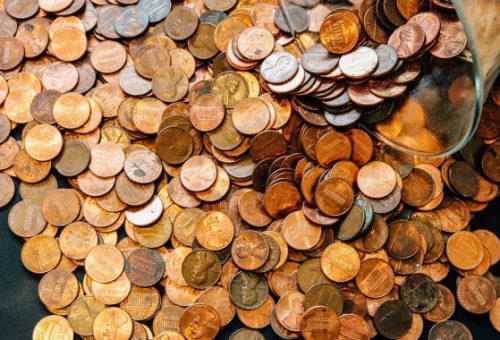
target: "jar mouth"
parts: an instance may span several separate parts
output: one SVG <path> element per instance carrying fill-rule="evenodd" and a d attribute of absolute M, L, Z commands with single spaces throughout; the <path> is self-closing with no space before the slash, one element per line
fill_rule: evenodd
<path fill-rule="evenodd" d="M 452 59 L 441 59 L 437 58 L 428 60 L 429 64 L 426 71 L 422 72 L 421 77 L 408 94 L 406 98 L 402 98 L 403 105 L 396 106 L 391 115 L 376 123 L 362 123 L 363 128 L 370 132 L 383 142 L 401 151 L 423 157 L 444 157 L 459 151 L 471 140 L 477 130 L 486 96 L 500 70 L 496 51 L 492 51 L 490 37 L 497 35 L 493 32 L 498 26 L 493 17 L 485 16 L 485 8 L 494 12 L 498 5 L 494 0 L 452 0 L 455 10 L 455 17 L 461 24 L 466 40 L 466 49 L 458 56 Z M 404 107 L 416 107 L 423 112 L 424 118 L 419 120 L 413 117 L 412 110 Z M 414 123 L 421 124 L 422 132 L 414 127 Z M 413 100 L 420 105 L 412 106 Z"/>

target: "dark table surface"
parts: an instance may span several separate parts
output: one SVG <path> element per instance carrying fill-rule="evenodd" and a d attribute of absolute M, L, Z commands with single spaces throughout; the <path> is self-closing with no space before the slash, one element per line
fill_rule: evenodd
<path fill-rule="evenodd" d="M 23 339 L 30 339 L 34 327 L 39 319 L 50 314 L 40 302 L 37 293 L 37 287 L 41 276 L 30 273 L 22 265 L 20 259 L 20 250 L 24 241 L 10 232 L 7 223 L 8 211 L 16 201 L 21 199 L 16 191 L 16 198 L 7 206 L 0 209 L 0 340 Z M 462 322 L 469 327 L 476 339 L 500 339 L 500 335 L 491 325 L 487 314 L 483 315 L 473 315 L 468 313 L 458 305 L 452 319 Z M 498 198 L 485 210 L 477 215 L 472 222 L 473 229 L 489 229 L 499 235 L 500 209 L 500 201 Z M 228 339 L 232 333 L 243 326 L 236 318 L 230 325 L 221 331 L 217 339 Z M 443 283 L 449 287 L 452 291 L 456 292 L 456 273 L 452 270 Z M 269 327 L 261 331 L 267 339 L 279 339 Z M 433 324 L 426 321 L 422 338 L 426 340 L 430 329 Z M 499 276 L 499 263 L 489 271 Z M 78 268 L 77 273 L 81 280 L 81 275 L 82 269 Z"/>

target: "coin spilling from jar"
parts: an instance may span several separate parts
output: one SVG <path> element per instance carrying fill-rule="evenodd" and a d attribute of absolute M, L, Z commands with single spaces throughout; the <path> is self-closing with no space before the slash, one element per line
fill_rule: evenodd
<path fill-rule="evenodd" d="M 269 326 L 282 339 L 369 339 L 378 334 L 390 339 L 417 339 L 422 335 L 424 320 L 434 323 L 428 338 L 441 339 L 447 334 L 473 339 L 465 324 L 451 320 L 457 304 L 471 314 L 489 314 L 493 327 L 500 331 L 500 280 L 488 270 L 500 261 L 500 240 L 486 229 L 470 230 L 470 219 L 498 196 L 500 160 L 499 86 L 492 87 L 476 137 L 454 157 L 428 159 L 405 154 L 373 139 L 360 125 L 379 123 L 392 114 L 397 100 L 404 98 L 429 63 L 465 56 L 466 36 L 449 0 L 366 0 L 334 5 L 313 0 L 274 1 L 198 0 L 172 3 L 168 0 L 1 0 L 0 5 L 0 207 L 9 206 L 8 224 L 13 234 L 25 240 L 20 256 L 26 270 L 40 275 L 38 298 L 52 315 L 42 318 L 33 329 L 33 339 L 71 339 L 75 337 L 102 339 L 214 339 L 236 316 L 243 325 L 230 339 L 264 339 L 260 330 Z M 439 140 L 424 127 L 425 108 L 411 101 L 406 109 L 415 111 L 415 119 L 397 127 L 414 133 L 415 142 L 438 146 Z M 454 292 L 441 283 L 452 269 L 460 275 Z M 21 201 L 10 204 L 15 192 L 14 178 L 18 178 Z M 70 184 L 60 188 L 57 178 Z"/>

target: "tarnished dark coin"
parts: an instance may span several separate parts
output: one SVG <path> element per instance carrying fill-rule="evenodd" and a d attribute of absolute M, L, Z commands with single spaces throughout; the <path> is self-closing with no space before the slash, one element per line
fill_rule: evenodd
<path fill-rule="evenodd" d="M 374 325 L 377 331 L 383 336 L 392 339 L 396 339 L 401 337 L 408 333 L 412 325 L 412 316 L 411 311 L 406 303 L 400 300 L 390 300 L 381 304 L 377 310 L 374 317 Z"/>
<path fill-rule="evenodd" d="M 233 303 L 240 308 L 248 310 L 255 309 L 263 305 L 268 294 L 269 289 L 265 279 L 262 275 L 250 272 L 238 272 L 231 281 L 229 288 L 230 296 Z"/>
<path fill-rule="evenodd" d="M 424 313 L 433 309 L 437 303 L 439 296 L 437 284 L 429 276 L 422 274 L 413 274 L 406 278 L 400 288 L 400 295 L 402 300 L 407 303 L 408 307 L 415 313 Z"/>
<path fill-rule="evenodd" d="M 218 258 L 213 252 L 205 250 L 197 250 L 187 255 L 182 264 L 182 270 L 183 276 L 188 284 L 194 288 L 199 289 L 205 289 L 215 284 L 219 279 L 221 271 L 221 264 Z"/>
<path fill-rule="evenodd" d="M 131 283 L 141 287 L 149 287 L 159 282 L 163 277 L 165 269 L 165 264 L 160 254 L 156 251 L 151 249 L 143 248 L 144 249 L 139 249 L 131 253 L 125 261 L 125 272 Z"/>
<path fill-rule="evenodd" d="M 132 38 L 140 35 L 146 30 L 149 23 L 149 17 L 147 12 L 142 9 L 138 6 L 128 6 L 121 11 L 114 19 L 114 28 L 116 32 L 121 36 L 125 38 Z"/>
<path fill-rule="evenodd" d="M 451 184 L 456 191 L 460 194 L 465 197 L 472 197 L 476 195 L 479 189 L 479 182 L 476 173 L 472 167 L 467 163 L 458 161 L 452 164 L 449 169 L 449 179 Z"/>

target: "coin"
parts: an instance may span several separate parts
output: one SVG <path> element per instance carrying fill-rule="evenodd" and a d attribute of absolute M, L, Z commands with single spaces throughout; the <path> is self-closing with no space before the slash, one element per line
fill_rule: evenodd
<path fill-rule="evenodd" d="M 483 314 L 489 312 L 495 304 L 496 300 L 496 293 L 493 284 L 487 279 L 481 276 L 468 276 L 459 281 L 457 288 L 457 298 L 460 305 L 469 312 L 475 314 Z"/>
<path fill-rule="evenodd" d="M 179 320 L 179 324 L 182 334 L 187 338 L 196 338 L 194 337 L 212 339 L 214 339 L 220 328 L 220 319 L 215 309 L 205 304 L 194 304 L 184 310 Z"/>
<path fill-rule="evenodd" d="M 412 325 L 412 314 L 406 303 L 400 300 L 390 300 L 381 304 L 377 310 L 374 319 L 374 325 L 379 333 L 383 336 L 389 338 L 398 338 L 408 333 Z"/>
<path fill-rule="evenodd" d="M 484 248 L 476 235 L 467 231 L 460 231 L 453 234 L 448 240 L 446 247 L 446 253 L 451 263 L 459 269 L 468 270 L 475 268 L 481 263 L 484 255 Z"/>
<path fill-rule="evenodd" d="M 55 269 L 44 275 L 40 281 L 38 287 L 38 292 L 40 300 L 47 306 L 53 308 L 64 308 L 73 302 L 76 298 L 79 290 L 78 281 L 73 274 L 65 270 L 59 269 Z M 53 291 L 51 288 L 55 286 L 59 287 L 61 291 Z"/>
<path fill-rule="evenodd" d="M 419 313 L 424 313 L 433 309 L 436 305 L 438 301 L 438 288 L 435 282 L 429 277 L 423 274 L 412 274 L 406 278 L 400 288 L 400 295 L 402 300 L 407 303 L 408 307 L 414 312 Z"/>
<path fill-rule="evenodd" d="M 321 267 L 324 274 L 331 280 L 337 282 L 345 282 L 355 277 L 358 273 L 360 269 L 360 259 L 358 254 L 354 248 L 341 242 L 335 242 L 327 247 L 321 257 Z"/>
<path fill-rule="evenodd" d="M 0 195 L 0 207 L 4 207 L 5 206 L 11 201 L 14 196 L 15 192 L 15 187 L 14 182 L 11 177 L 1 172 L 0 176 L 0 180 L 1 186 L 3 189 L 2 193 Z"/>
<path fill-rule="evenodd" d="M 67 319 L 72 330 L 76 333 L 82 336 L 87 336 L 92 335 L 92 326 L 95 319 L 100 312 L 106 308 L 104 304 L 100 302 L 93 297 L 89 296 L 85 296 L 75 300 L 71 305 L 69 309 Z"/>
<path fill-rule="evenodd" d="M 53 338 L 62 339 L 66 340 L 73 339 L 73 331 L 67 319 L 61 316 L 53 315 L 49 315 L 38 321 L 38 322 L 33 330 L 33 339 Z"/>
<path fill-rule="evenodd" d="M 85 269 L 88 275 L 95 281 L 102 283 L 108 283 L 118 278 L 123 271 L 125 262 L 122 254 L 118 248 L 110 245 L 100 245 L 93 248 L 88 254 L 85 259 Z"/>
<path fill-rule="evenodd" d="M 124 270 L 131 283 L 140 287 L 150 287 L 157 283 L 162 279 L 165 269 L 165 265 L 161 256 L 157 251 L 145 248 L 143 249 L 139 249 L 131 253 L 125 261 L 124 266 Z"/>
<path fill-rule="evenodd" d="M 360 26 L 358 17 L 347 9 L 337 9 L 328 15 L 323 22 L 320 29 L 320 38 L 322 43 L 326 49 L 333 53 L 341 54 L 346 53 L 353 49 L 358 41 L 360 33 Z"/>
<path fill-rule="evenodd" d="M 451 320 L 440 322 L 434 325 L 431 329 L 429 333 L 429 339 L 439 339 L 440 337 L 447 336 L 451 333 L 461 337 L 465 339 L 474 339 L 471 333 L 467 327 L 461 323 L 457 321 Z"/>
<path fill-rule="evenodd" d="M 95 317 L 93 325 L 93 333 L 97 338 L 106 336 L 106 334 L 110 334 L 114 337 L 120 339 L 125 339 L 131 336 L 133 331 L 133 325 L 132 320 L 128 314 L 124 311 L 117 307 L 111 307 L 103 310 Z"/>

